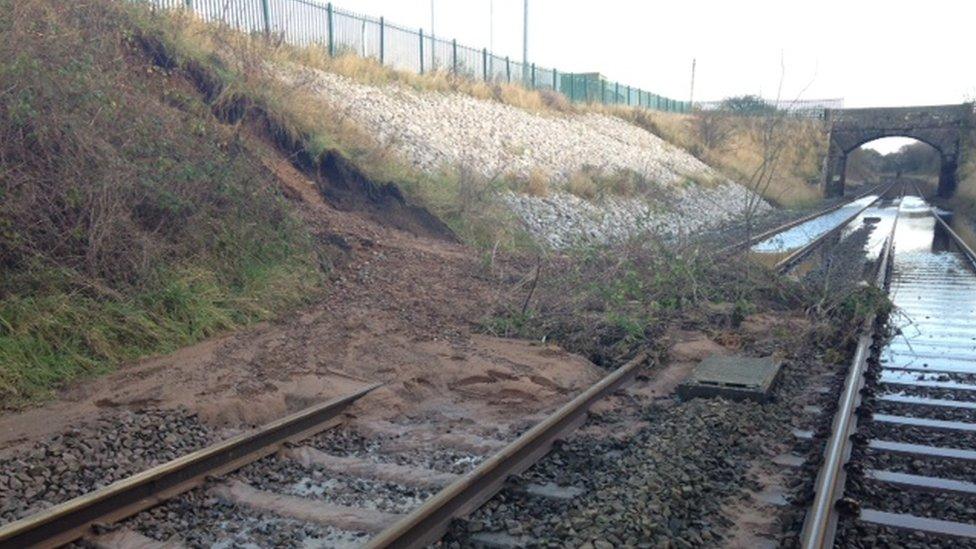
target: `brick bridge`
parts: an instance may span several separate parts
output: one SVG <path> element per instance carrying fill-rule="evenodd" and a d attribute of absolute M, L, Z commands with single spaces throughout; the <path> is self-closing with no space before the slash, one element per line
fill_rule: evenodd
<path fill-rule="evenodd" d="M 957 170 L 963 150 L 962 146 L 973 117 L 973 104 L 917 107 L 844 109 L 826 109 L 825 117 L 829 131 L 829 146 L 824 168 L 824 193 L 827 197 L 843 195 L 847 154 L 867 142 L 880 138 L 896 136 L 913 138 L 931 145 L 939 152 L 941 159 L 938 193 L 940 197 L 949 197 L 954 194 L 957 183 Z"/>

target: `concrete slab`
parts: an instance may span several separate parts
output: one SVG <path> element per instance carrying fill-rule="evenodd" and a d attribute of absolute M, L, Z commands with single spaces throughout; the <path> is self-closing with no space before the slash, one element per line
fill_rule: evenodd
<path fill-rule="evenodd" d="M 699 363 L 687 380 L 678 387 L 678 394 L 684 398 L 705 397 L 722 397 L 736 400 L 749 399 L 765 403 L 769 398 L 771 390 L 779 374 L 782 364 L 782 360 L 772 357 L 710 356 Z"/>

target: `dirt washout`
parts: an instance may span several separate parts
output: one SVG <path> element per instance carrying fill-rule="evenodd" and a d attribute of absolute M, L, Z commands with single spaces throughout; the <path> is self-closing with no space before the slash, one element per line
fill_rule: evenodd
<path fill-rule="evenodd" d="M 355 408 L 356 415 L 385 422 L 404 414 L 417 418 L 449 417 L 481 425 L 486 431 L 531 413 L 553 407 L 600 377 L 602 371 L 585 359 L 552 346 L 475 334 L 475 323 L 520 275 L 521 266 L 498 263 L 486 268 L 471 250 L 452 242 L 418 236 L 375 223 L 368 213 L 339 211 L 323 200 L 313 183 L 265 141 L 254 135 L 245 139 L 250 153 L 258 156 L 281 183 L 320 242 L 324 259 L 332 266 L 329 294 L 324 300 L 269 323 L 126 366 L 105 377 L 71 385 L 45 406 L 0 417 L 0 450 L 15 450 L 108 412 L 184 406 L 212 427 L 238 429 L 262 423 L 310 404 L 347 393 L 374 381 L 386 383 Z"/>
<path fill-rule="evenodd" d="M 137 42 L 146 55 L 160 68 L 185 74 L 211 106 L 213 114 L 227 124 L 245 124 L 250 132 L 274 145 L 290 162 L 306 176 L 314 180 L 318 189 L 330 204 L 341 210 L 365 212 L 373 221 L 422 236 L 458 241 L 449 227 L 425 208 L 410 202 L 394 182 L 375 182 L 336 150 L 328 149 L 317 155 L 310 152 L 309 137 L 296 132 L 271 109 L 249 97 L 236 93 L 224 93 L 224 83 L 212 70 L 193 61 L 180 64 L 173 52 L 158 38 L 139 33 Z"/>

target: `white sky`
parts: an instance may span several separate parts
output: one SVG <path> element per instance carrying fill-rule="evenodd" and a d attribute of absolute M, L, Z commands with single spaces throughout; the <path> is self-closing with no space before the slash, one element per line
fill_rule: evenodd
<path fill-rule="evenodd" d="M 824 0 L 801 2 L 794 0 L 675 0 L 635 1 L 529 0 L 529 59 L 537 64 L 569 72 L 599 71 L 609 78 L 682 100 L 689 97 L 691 59 L 697 58 L 695 100 L 710 100 L 751 93 L 775 98 L 780 80 L 781 57 L 785 66 L 782 98 L 844 98 L 846 107 L 889 106 L 959 103 L 976 97 L 972 34 L 976 20 L 976 3 L 972 0 Z M 434 34 L 479 48 L 493 44 L 497 54 L 522 58 L 522 0 L 435 0 Z M 336 0 L 335 7 L 376 16 L 384 15 L 391 22 L 430 30 L 431 0 Z M 494 20 L 494 40 L 489 29 Z M 494 18 L 488 17 L 494 3 Z"/>

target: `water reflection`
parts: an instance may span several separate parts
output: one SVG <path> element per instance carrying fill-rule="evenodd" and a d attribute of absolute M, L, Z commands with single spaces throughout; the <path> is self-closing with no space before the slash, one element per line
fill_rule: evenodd
<path fill-rule="evenodd" d="M 893 266 L 889 295 L 897 310 L 893 322 L 900 334 L 883 349 L 881 359 L 883 369 L 881 381 L 896 393 L 895 385 L 912 385 L 935 388 L 972 390 L 976 388 L 964 379 L 958 382 L 953 376 L 970 376 L 976 373 L 976 276 L 965 256 L 936 217 L 925 200 L 916 196 L 907 196 L 903 199 L 895 232 Z M 946 217 L 949 212 L 939 211 L 938 215 Z"/>
<path fill-rule="evenodd" d="M 766 254 L 764 253 L 780 254 L 798 249 L 810 243 L 840 225 L 877 199 L 879 195 L 868 195 L 845 205 L 827 214 L 808 221 L 753 245 L 750 250 L 756 253 Z"/>

